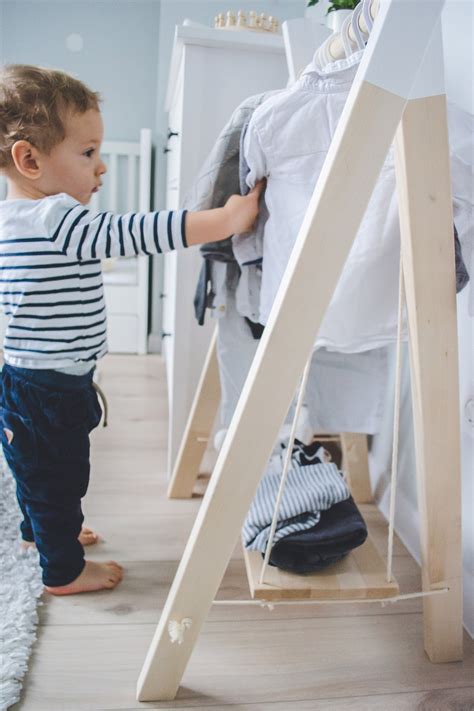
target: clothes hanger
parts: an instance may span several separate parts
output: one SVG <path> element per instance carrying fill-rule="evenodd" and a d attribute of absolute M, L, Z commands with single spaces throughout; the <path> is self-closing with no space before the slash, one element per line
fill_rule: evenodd
<path fill-rule="evenodd" d="M 378 11 L 379 4 L 379 0 L 363 0 L 352 13 L 344 22 L 341 31 L 330 36 L 316 51 L 314 58 L 317 67 L 321 69 L 326 65 L 335 61 L 351 55 L 355 50 L 352 49 L 352 44 L 356 45 L 357 49 L 363 49 L 367 39 L 373 26 L 373 21 Z"/>
<path fill-rule="evenodd" d="M 348 58 L 354 53 L 355 49 L 354 45 L 349 35 L 349 31 L 351 26 L 353 14 L 347 16 L 343 22 L 340 32 L 340 37 L 345 57 Z"/>
<path fill-rule="evenodd" d="M 369 17 L 370 27 L 365 20 L 365 23 L 370 31 L 373 24 L 371 16 L 369 3 L 363 1 L 357 5 L 351 16 L 351 23 L 350 28 L 355 39 L 358 50 L 364 50 L 367 39 L 367 37 L 364 32 L 362 32 L 360 24 L 360 15 L 365 11 Z"/>

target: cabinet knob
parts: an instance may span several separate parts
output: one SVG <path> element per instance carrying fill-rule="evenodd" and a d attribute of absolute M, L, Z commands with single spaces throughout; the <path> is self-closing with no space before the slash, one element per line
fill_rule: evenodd
<path fill-rule="evenodd" d="M 166 293 L 162 292 L 159 294 L 159 298 L 161 299 L 166 298 Z"/>
<path fill-rule="evenodd" d="M 172 149 L 166 147 L 164 148 L 163 149 L 163 153 L 165 154 L 169 152 L 171 152 Z"/>
<path fill-rule="evenodd" d="M 172 333 L 163 332 L 162 330 L 161 337 L 162 339 L 166 337 L 171 337 L 172 335 Z"/>
<path fill-rule="evenodd" d="M 172 131 L 169 127 L 167 136 L 168 140 L 172 137 L 174 136 L 178 136 L 180 134 L 177 132 Z"/>

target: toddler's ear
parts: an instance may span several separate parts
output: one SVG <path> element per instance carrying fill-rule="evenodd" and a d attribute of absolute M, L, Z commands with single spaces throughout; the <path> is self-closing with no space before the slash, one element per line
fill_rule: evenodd
<path fill-rule="evenodd" d="M 38 158 L 39 158 L 39 151 L 31 144 L 25 140 L 20 140 L 15 142 L 12 148 L 12 157 L 15 167 L 19 173 L 30 180 L 34 180 L 39 178 L 41 174 Z"/>

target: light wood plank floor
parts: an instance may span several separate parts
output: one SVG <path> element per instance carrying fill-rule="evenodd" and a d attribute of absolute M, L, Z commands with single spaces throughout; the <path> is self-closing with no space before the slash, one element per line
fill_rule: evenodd
<path fill-rule="evenodd" d="M 256 607 L 213 607 L 174 702 L 140 704 L 135 701 L 135 683 L 200 502 L 199 496 L 183 501 L 167 501 L 165 472 L 167 413 L 164 366 L 159 356 L 133 357 L 108 356 L 101 366 L 101 384 L 107 394 L 110 407 L 109 427 L 93 432 L 93 478 L 85 503 L 86 522 L 100 532 L 105 540 L 88 554 L 94 560 L 116 559 L 125 565 L 126 577 L 117 590 L 64 598 L 45 597 L 40 612 L 40 629 L 21 701 L 15 708 L 24 711 L 123 711 L 142 708 L 161 709 L 248 709 L 252 711 L 409 711 L 472 711 L 474 707 L 473 642 L 465 636 L 465 662 L 432 666 L 423 652 L 421 606 L 418 599 L 392 605 L 308 605 L 276 608 L 273 612 Z M 241 553 L 238 545 L 218 596 L 222 598 L 247 598 L 248 591 Z M 404 592 L 418 590 L 420 585 L 418 567 L 398 539 L 395 546 L 394 570 Z M 384 552 L 386 527 L 380 514 L 364 507 L 376 533 L 375 542 Z"/>

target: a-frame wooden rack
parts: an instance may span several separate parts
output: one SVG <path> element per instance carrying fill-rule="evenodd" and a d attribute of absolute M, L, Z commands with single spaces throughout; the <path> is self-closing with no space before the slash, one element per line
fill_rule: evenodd
<path fill-rule="evenodd" d="M 369 538 L 362 547 L 353 551 L 342 561 L 332 566 L 326 571 L 304 576 L 288 573 L 272 567 L 267 568 L 264 581 L 260 582 L 262 561 L 259 552 L 244 550 L 244 557 L 251 596 L 257 599 L 272 601 L 279 600 L 312 599 L 325 600 L 378 599 L 392 597 L 399 593 L 398 583 L 393 579 L 387 580 L 385 562 L 371 539 L 369 526 Z M 213 335 L 168 488 L 168 498 L 191 498 L 218 408 L 220 387 L 216 347 L 216 334 Z M 342 466 L 354 500 L 359 504 L 371 504 L 373 500 L 369 476 L 367 438 L 364 434 L 344 432 L 339 434 L 315 433 L 315 439 L 322 441 L 331 441 L 339 445 L 342 455 Z"/>
<path fill-rule="evenodd" d="M 433 662 L 457 661 L 462 658 L 459 403 L 452 204 L 440 16 L 444 0 L 383 0 L 360 66 L 304 220 L 284 278 L 187 545 L 138 680 L 138 700 L 173 700 L 203 623 L 219 587 L 246 514 L 292 398 L 391 143 L 395 136 L 403 263 L 409 331 L 421 538 L 424 633 L 424 648 Z M 170 633 L 170 624 L 179 624 L 184 618 L 188 621 L 180 644 Z M 429 596 L 430 592 L 443 589 L 448 592 Z M 300 329 L 301 321 L 309 327 Z"/>

